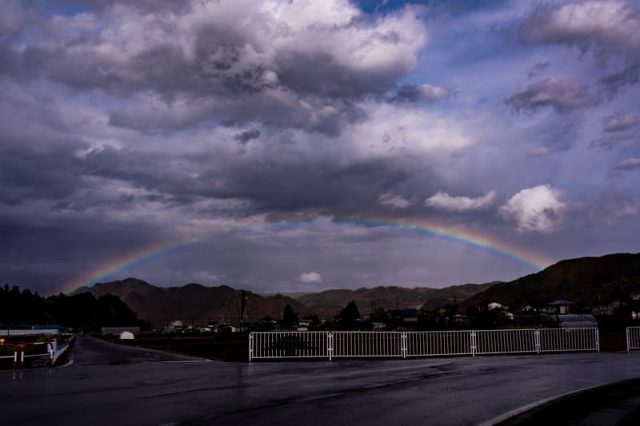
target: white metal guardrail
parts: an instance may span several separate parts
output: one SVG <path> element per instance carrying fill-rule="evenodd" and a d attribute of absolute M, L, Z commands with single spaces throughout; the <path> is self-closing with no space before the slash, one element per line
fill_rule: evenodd
<path fill-rule="evenodd" d="M 249 359 L 298 358 L 331 358 L 330 352 L 331 342 L 329 338 L 330 334 L 326 332 L 258 332 L 250 333 L 249 340 Z"/>
<path fill-rule="evenodd" d="M 30 346 L 43 349 L 34 351 L 23 348 L 16 347 L 12 345 L 14 349 L 13 355 L 4 356 L 0 356 L 0 359 L 6 359 L 13 360 L 13 369 L 15 370 L 17 367 L 24 368 L 26 359 L 33 358 L 48 358 L 48 366 L 54 366 L 58 359 L 68 351 L 75 338 L 75 335 L 68 340 L 59 345 L 57 341 L 53 341 L 48 343 L 42 342 L 35 342 Z M 46 348 L 46 352 L 42 351 Z"/>
<path fill-rule="evenodd" d="M 325 358 L 331 360 L 335 358 L 398 358 L 461 355 L 484 355 L 501 354 L 588 351 L 599 351 L 599 333 L 597 328 L 564 328 L 560 329 L 526 329 L 396 332 L 344 331 L 324 332 L 252 332 L 249 337 L 249 359 L 316 358 Z M 640 327 L 637 340 L 640 350 Z"/>
<path fill-rule="evenodd" d="M 561 328 L 557 329 L 540 329 L 540 352 L 553 352 L 596 351 L 600 351 L 599 329 L 595 328 Z"/>
<path fill-rule="evenodd" d="M 453 355 L 473 355 L 471 336 L 471 331 L 463 330 L 465 331 L 440 331 L 410 332 L 406 333 L 407 337 L 407 356 L 412 357 L 438 356 Z"/>
<path fill-rule="evenodd" d="M 339 358 L 391 357 L 406 357 L 406 333 L 398 332 L 381 332 L 365 331 L 359 332 L 338 331 L 330 333 L 333 336 L 332 357 Z"/>
<path fill-rule="evenodd" d="M 640 350 L 640 327 L 626 327 L 626 339 L 627 351 L 629 352 L 633 350 Z"/>

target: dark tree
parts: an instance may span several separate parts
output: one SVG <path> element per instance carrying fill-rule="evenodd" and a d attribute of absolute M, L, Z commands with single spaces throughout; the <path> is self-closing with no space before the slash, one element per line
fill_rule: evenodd
<path fill-rule="evenodd" d="M 298 316 L 297 314 L 292 308 L 289 304 L 287 304 L 284 309 L 282 321 L 288 325 L 292 325 L 298 322 Z"/>
<path fill-rule="evenodd" d="M 355 326 L 356 320 L 360 318 L 360 314 L 357 307 L 356 303 L 352 299 L 347 305 L 341 312 L 339 316 L 340 318 L 340 323 L 341 327 L 348 328 L 352 328 Z"/>
<path fill-rule="evenodd" d="M 10 287 L 6 285 L 0 288 L 0 326 L 18 326 L 54 324 L 86 330 L 97 330 L 103 326 L 137 325 L 141 323 L 136 316 L 120 298 L 109 294 L 96 299 L 91 293 L 86 292 L 69 296 L 62 294 L 51 296 L 46 299 L 27 289 L 22 291 L 16 286 Z"/>

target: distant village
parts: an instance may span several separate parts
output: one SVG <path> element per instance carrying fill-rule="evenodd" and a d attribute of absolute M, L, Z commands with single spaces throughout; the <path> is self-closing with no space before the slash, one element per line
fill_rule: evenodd
<path fill-rule="evenodd" d="M 245 322 L 238 319 L 226 321 L 178 320 L 171 321 L 155 331 L 165 334 L 230 333 L 254 331 L 308 331 L 331 330 L 392 331 L 403 331 L 511 328 L 569 328 L 608 327 L 630 325 L 640 321 L 640 294 L 630 297 L 621 297 L 602 305 L 578 305 L 570 300 L 560 299 L 545 303 L 529 303 L 513 308 L 494 301 L 487 301 L 463 311 L 457 302 L 435 307 L 427 304 L 420 308 L 403 308 L 386 310 L 380 307 L 369 307 L 370 311 L 363 314 L 355 302 L 349 302 L 341 312 L 332 318 L 320 318 L 316 315 L 299 316 L 290 305 L 286 305 L 280 318 L 267 317 L 255 322 Z M 110 334 L 125 331 L 123 327 L 103 328 L 103 333 Z"/>

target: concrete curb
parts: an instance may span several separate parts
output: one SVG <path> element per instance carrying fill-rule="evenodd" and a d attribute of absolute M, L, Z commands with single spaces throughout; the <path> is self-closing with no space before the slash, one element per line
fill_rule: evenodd
<path fill-rule="evenodd" d="M 623 398 L 633 394 L 640 394 L 640 378 L 634 378 L 585 388 L 535 402 L 509 412 L 483 423 L 478 426 L 491 426 L 495 425 L 510 426 L 521 426 L 538 425 L 548 423 L 552 420 L 554 424 L 566 424 L 574 419 L 576 413 L 587 413 L 595 411 L 609 403 Z"/>

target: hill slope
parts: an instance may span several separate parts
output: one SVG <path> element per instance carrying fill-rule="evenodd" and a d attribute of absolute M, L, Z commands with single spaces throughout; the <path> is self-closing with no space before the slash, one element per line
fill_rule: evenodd
<path fill-rule="evenodd" d="M 369 313 L 372 308 L 382 307 L 386 310 L 396 309 L 396 305 L 400 308 L 420 308 L 426 305 L 433 308 L 449 303 L 462 301 L 488 288 L 497 283 L 488 283 L 486 284 L 469 284 L 453 286 L 439 289 L 434 289 L 425 287 L 411 288 L 406 288 L 394 286 L 380 286 L 372 288 L 362 288 L 355 290 L 337 289 L 303 295 L 296 298 L 319 315 L 325 317 L 331 317 L 339 313 L 342 308 L 351 300 L 355 301 L 359 308 L 361 314 Z"/>
<path fill-rule="evenodd" d="M 485 301 L 495 301 L 515 308 L 526 303 L 547 303 L 556 299 L 568 299 L 580 305 L 589 304 L 603 304 L 619 297 L 629 297 L 640 293 L 640 253 L 636 254 L 623 253 L 606 255 L 601 257 L 587 257 L 561 261 L 540 272 L 526 276 L 510 282 L 497 284 L 474 296 L 463 303 L 463 307 L 473 306 Z"/>
<path fill-rule="evenodd" d="M 98 297 L 109 293 L 117 296 L 142 318 L 158 326 L 174 320 L 186 321 L 197 320 L 203 321 L 212 320 L 238 321 L 240 315 L 242 291 L 227 286 L 209 287 L 194 283 L 179 287 L 158 287 L 134 278 L 129 278 L 124 280 L 97 284 L 92 287 L 79 290 L 87 291 Z M 244 315 L 244 319 L 248 321 L 256 321 L 267 316 L 280 320 L 285 306 L 290 303 L 294 311 L 301 315 L 308 314 L 308 309 L 299 302 L 289 297 L 278 295 L 264 297 L 246 290 L 245 295 L 246 299 Z"/>

